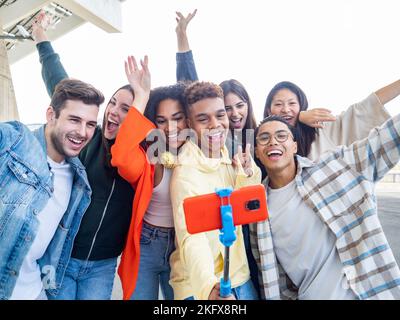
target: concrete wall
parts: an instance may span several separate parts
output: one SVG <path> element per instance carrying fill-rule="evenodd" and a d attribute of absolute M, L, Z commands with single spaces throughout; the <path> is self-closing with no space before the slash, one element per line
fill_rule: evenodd
<path fill-rule="evenodd" d="M 6 48 L 5 47 L 5 41 L 0 39 L 0 121 L 19 120 L 19 117 L 16 102 L 15 94 L 12 81 Z M 0 33 L 2 29 L 2 25 L 0 20 Z"/>

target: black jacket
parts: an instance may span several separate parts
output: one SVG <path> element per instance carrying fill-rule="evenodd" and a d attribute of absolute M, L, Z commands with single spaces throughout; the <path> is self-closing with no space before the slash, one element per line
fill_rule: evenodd
<path fill-rule="evenodd" d="M 82 151 L 78 157 L 86 168 L 88 178 L 92 191 L 91 203 L 84 215 L 77 235 L 74 242 L 72 257 L 79 259 L 99 260 L 116 257 L 121 254 L 123 250 L 131 219 L 134 192 L 130 184 L 121 178 L 117 173 L 115 168 L 111 168 L 107 163 L 106 157 L 107 151 L 112 141 L 105 141 L 108 145 L 104 145 L 101 129 L 97 127 L 93 138 L 90 142 Z M 68 76 L 60 60 L 59 55 L 54 52 L 50 42 L 46 41 L 37 44 L 42 70 L 42 77 L 49 95 L 53 94 L 56 85 Z"/>
<path fill-rule="evenodd" d="M 91 202 L 82 220 L 77 236 L 76 236 L 72 253 L 72 257 L 84 260 L 98 260 L 116 257 L 120 255 L 123 250 L 130 223 L 132 211 L 132 204 L 134 193 L 131 185 L 117 174 L 116 168 L 112 168 L 107 164 L 106 155 L 107 151 L 103 141 L 101 129 L 98 127 L 92 140 L 81 152 L 79 156 L 81 161 L 86 168 L 89 183 L 92 189 L 92 195 Z"/>

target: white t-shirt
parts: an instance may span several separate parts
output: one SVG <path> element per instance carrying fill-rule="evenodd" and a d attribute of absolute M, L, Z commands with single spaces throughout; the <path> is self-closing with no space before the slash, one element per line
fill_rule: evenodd
<path fill-rule="evenodd" d="M 317 214 L 305 204 L 298 192 L 295 179 L 289 185 L 279 189 L 268 188 L 267 198 L 274 248 L 277 258 L 288 276 L 298 289 L 298 299 L 321 299 L 350 300 L 357 298 L 348 286 L 343 270 L 343 266 L 339 258 L 335 245 L 336 239 L 334 235 Z"/>
<path fill-rule="evenodd" d="M 44 208 L 38 215 L 39 225 L 37 234 L 22 264 L 11 298 L 11 300 L 34 300 L 39 296 L 43 288 L 41 277 L 41 272 L 37 260 L 42 257 L 51 241 L 64 214 L 68 206 L 71 194 L 73 182 L 73 172 L 69 164 L 64 161 L 61 163 L 57 163 L 47 157 L 48 164 L 50 165 L 51 171 L 54 175 L 54 192 Z"/>

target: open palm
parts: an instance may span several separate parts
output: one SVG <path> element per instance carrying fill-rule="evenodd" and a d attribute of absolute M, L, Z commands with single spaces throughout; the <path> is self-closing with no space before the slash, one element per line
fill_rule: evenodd
<path fill-rule="evenodd" d="M 141 69 L 140 69 L 134 56 L 128 56 L 128 58 L 125 62 L 125 72 L 128 80 L 135 94 L 134 105 L 143 111 L 148 99 L 151 87 L 151 77 L 150 72 L 148 66 L 148 57 L 145 55 L 144 60 L 140 60 Z"/>

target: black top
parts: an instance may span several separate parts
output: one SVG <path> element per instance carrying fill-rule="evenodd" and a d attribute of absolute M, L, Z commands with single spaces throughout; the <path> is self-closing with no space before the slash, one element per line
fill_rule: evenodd
<path fill-rule="evenodd" d="M 116 169 L 107 165 L 106 156 L 106 149 L 103 143 L 101 129 L 98 127 L 92 140 L 80 153 L 79 157 L 86 169 L 89 182 L 92 189 L 91 203 L 83 217 L 78 233 L 75 239 L 72 255 L 73 258 L 85 260 L 100 260 L 119 256 L 122 252 L 128 232 L 132 213 L 132 203 L 134 195 L 134 191 L 131 185 L 117 174 Z"/>
<path fill-rule="evenodd" d="M 106 159 L 106 153 L 113 141 L 103 141 L 101 129 L 97 127 L 93 138 L 81 152 L 79 158 L 85 167 L 92 191 L 91 202 L 83 217 L 80 227 L 74 242 L 72 257 L 79 259 L 99 260 L 117 257 L 123 250 L 131 219 L 134 191 L 131 185 L 118 175 L 116 169 L 111 167 Z M 56 85 L 68 76 L 60 60 L 59 55 L 54 52 L 50 42 L 46 41 L 37 44 L 42 70 L 42 77 L 49 95 L 53 94 Z"/>

